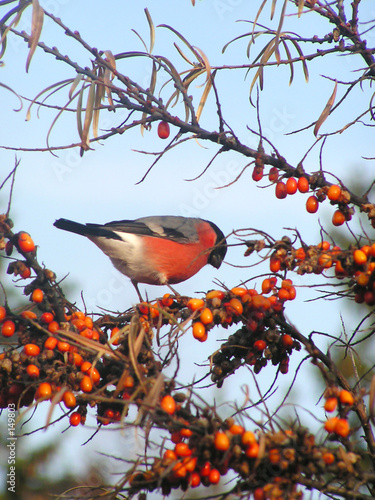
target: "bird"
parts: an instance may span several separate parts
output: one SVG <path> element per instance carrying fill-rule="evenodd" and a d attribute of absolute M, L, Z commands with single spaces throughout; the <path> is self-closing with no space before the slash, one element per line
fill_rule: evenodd
<path fill-rule="evenodd" d="M 83 224 L 62 218 L 55 221 L 54 226 L 59 229 L 85 236 L 99 247 L 110 259 L 115 268 L 123 274 L 129 277 L 137 292 L 139 299 L 143 301 L 137 283 L 156 285 L 167 285 L 175 293 L 171 285 L 185 281 L 194 275 L 208 263 L 217 269 L 221 266 L 227 251 L 227 241 L 222 231 L 213 222 L 199 218 L 166 215 L 142 217 L 134 220 L 122 220 L 109 222 L 103 225 L 90 223 Z"/>

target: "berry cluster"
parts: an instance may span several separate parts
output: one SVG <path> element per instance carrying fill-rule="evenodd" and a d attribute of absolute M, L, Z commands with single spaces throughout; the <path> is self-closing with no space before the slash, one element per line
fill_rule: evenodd
<path fill-rule="evenodd" d="M 279 498 L 301 499 L 301 492 L 297 491 L 295 479 L 300 475 L 307 474 L 317 480 L 324 476 L 327 480 L 327 472 L 343 477 L 349 468 L 355 468 L 359 457 L 353 453 L 331 449 L 315 444 L 315 437 L 304 428 L 255 433 L 238 424 L 232 417 L 221 423 L 210 411 L 197 408 L 193 415 L 181 394 L 176 394 L 175 399 L 170 394 L 161 399 L 161 409 L 167 414 L 171 445 L 161 449 L 160 455 L 145 471 L 135 467 L 128 479 L 130 494 L 143 490 L 152 491 L 161 486 L 164 495 L 169 495 L 172 489 L 180 488 L 184 491 L 192 487 L 216 485 L 230 469 L 239 475 L 239 479 L 232 493 L 241 491 L 242 479 L 246 485 L 246 491 L 251 492 L 256 500 Z"/>
<path fill-rule="evenodd" d="M 352 394 L 352 393 L 347 390 L 334 386 L 328 388 L 325 392 L 325 401 L 324 408 L 326 412 L 330 413 L 336 410 L 338 411 L 338 416 L 329 418 L 325 423 L 324 427 L 327 432 L 331 434 L 333 439 L 337 439 L 337 437 L 347 438 L 350 433 L 350 426 L 348 420 L 348 414 L 352 409 L 352 408 L 355 403 L 355 399 Z"/>
<path fill-rule="evenodd" d="M 354 212 L 353 208 L 348 206 L 351 199 L 350 193 L 336 184 L 327 185 L 317 188 L 319 177 L 313 176 L 308 177 L 301 175 L 297 180 L 294 176 L 280 179 L 279 170 L 275 167 L 271 167 L 269 171 L 268 178 L 270 182 L 275 184 L 275 195 L 277 199 L 284 199 L 289 195 L 293 195 L 298 191 L 301 193 L 308 193 L 310 189 L 314 192 L 306 199 L 306 209 L 308 213 L 317 213 L 320 204 L 328 197 L 332 205 L 336 205 L 337 209 L 334 213 L 332 219 L 333 225 L 339 226 L 350 220 Z M 260 181 L 263 177 L 264 167 L 259 160 L 256 160 L 252 175 L 252 179 L 256 182 Z"/>

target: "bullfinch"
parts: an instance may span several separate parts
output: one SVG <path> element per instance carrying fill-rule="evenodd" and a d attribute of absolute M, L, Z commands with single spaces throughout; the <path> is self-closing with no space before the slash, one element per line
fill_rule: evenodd
<path fill-rule="evenodd" d="M 214 223 L 198 218 L 189 218 L 178 216 L 152 216 L 131 220 L 112 221 L 103 225 L 97 224 L 82 224 L 61 218 L 55 221 L 54 227 L 85 236 L 98 246 L 110 259 L 115 267 L 122 273 L 129 277 L 134 285 L 141 300 L 141 296 L 137 285 L 139 282 L 154 285 L 172 285 L 186 280 L 194 275 L 206 264 L 210 264 L 216 268 L 220 267 L 227 251 L 227 243 L 223 233 Z"/>

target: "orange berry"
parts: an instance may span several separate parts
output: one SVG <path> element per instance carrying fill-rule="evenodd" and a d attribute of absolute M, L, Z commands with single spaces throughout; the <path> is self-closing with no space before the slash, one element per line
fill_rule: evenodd
<path fill-rule="evenodd" d="M 68 342 L 62 341 L 58 341 L 57 345 L 57 349 L 61 352 L 68 352 L 70 348 L 70 344 Z"/>
<path fill-rule="evenodd" d="M 287 194 L 287 190 L 286 185 L 283 181 L 278 181 L 275 187 L 275 194 L 276 198 L 281 199 L 282 199 L 286 198 Z"/>
<path fill-rule="evenodd" d="M 24 352 L 29 356 L 35 356 L 39 355 L 40 351 L 40 347 L 38 345 L 31 343 L 24 345 Z"/>
<path fill-rule="evenodd" d="M 270 182 L 275 182 L 277 181 L 279 176 L 279 172 L 277 168 L 275 167 L 271 167 L 269 172 L 268 177 Z"/>
<path fill-rule="evenodd" d="M 245 431 L 243 427 L 241 425 L 237 424 L 232 424 L 229 429 L 229 432 L 234 435 L 242 435 Z"/>
<path fill-rule="evenodd" d="M 273 287 L 273 285 L 270 279 L 268 278 L 267 278 L 263 280 L 261 288 L 262 288 L 262 293 L 265 294 L 269 294 Z"/>
<path fill-rule="evenodd" d="M 244 446 L 248 446 L 252 444 L 256 443 L 256 439 L 254 433 L 251 431 L 245 431 L 242 435 L 241 441 Z"/>
<path fill-rule="evenodd" d="M 218 484 L 220 480 L 220 472 L 216 469 L 214 468 L 213 470 L 212 468 L 209 474 L 208 478 L 211 484 Z"/>
<path fill-rule="evenodd" d="M 297 191 L 298 185 L 296 179 L 292 177 L 291 177 L 287 179 L 286 184 L 287 195 L 292 195 L 296 193 Z"/>
<path fill-rule="evenodd" d="M 307 178 L 302 176 L 298 180 L 298 189 L 301 193 L 305 193 L 309 191 L 309 182 Z"/>
<path fill-rule="evenodd" d="M 185 457 L 182 462 L 188 472 L 192 472 L 195 470 L 197 462 L 197 457 Z"/>
<path fill-rule="evenodd" d="M 63 401 L 67 409 L 76 407 L 76 398 L 72 391 L 66 391 L 63 396 Z"/>
<path fill-rule="evenodd" d="M 164 294 L 162 299 L 161 301 L 162 305 L 166 307 L 170 307 L 173 303 L 174 300 L 173 299 L 169 293 L 165 293 L 167 294 Z"/>
<path fill-rule="evenodd" d="M 331 465 L 335 460 L 335 456 L 330 452 L 325 452 L 324 454 L 323 452 L 322 458 L 326 465 Z"/>
<path fill-rule="evenodd" d="M 281 455 L 279 450 L 276 448 L 269 450 L 269 461 L 274 464 L 275 464 L 279 463 L 281 459 Z"/>
<path fill-rule="evenodd" d="M 58 322 L 56 321 L 52 321 L 48 324 L 48 328 L 47 328 L 50 333 L 55 333 L 60 327 Z"/>
<path fill-rule="evenodd" d="M 170 395 L 165 395 L 162 399 L 160 405 L 162 409 L 163 410 L 170 415 L 174 414 L 176 410 L 176 403 L 174 398 Z"/>
<path fill-rule="evenodd" d="M 18 236 L 18 243 L 19 249 L 23 252 L 30 252 L 34 250 L 35 250 L 35 245 L 31 237 L 28 233 L 24 232 L 20 232 Z"/>
<path fill-rule="evenodd" d="M 289 300 L 289 293 L 288 289 L 282 288 L 278 291 L 277 295 L 280 300 L 280 301 L 284 301 Z"/>
<path fill-rule="evenodd" d="M 48 324 L 52 322 L 54 318 L 54 317 L 53 313 L 49 312 L 45 312 L 41 315 L 40 320 L 42 322 Z"/>
<path fill-rule="evenodd" d="M 341 194 L 341 190 L 340 186 L 336 185 L 331 185 L 328 190 L 327 195 L 328 199 L 332 201 L 336 201 L 340 198 Z"/>
<path fill-rule="evenodd" d="M 187 473 L 187 470 L 185 466 L 180 462 L 178 462 L 178 463 L 174 465 L 172 469 L 175 477 L 179 478 L 183 478 L 186 477 Z"/>
<path fill-rule="evenodd" d="M 174 450 L 172 450 L 168 449 L 164 451 L 163 456 L 163 460 L 164 460 L 169 463 L 170 463 L 177 460 L 178 458 Z"/>
<path fill-rule="evenodd" d="M 53 350 L 56 348 L 58 340 L 54 337 L 48 337 L 45 342 L 44 344 L 44 348 L 51 350 Z"/>
<path fill-rule="evenodd" d="M 82 365 L 83 361 L 83 359 L 81 355 L 75 352 L 71 352 L 68 357 L 69 363 L 70 363 L 78 367 L 79 367 Z"/>
<path fill-rule="evenodd" d="M 264 489 L 261 487 L 259 487 L 254 490 L 253 495 L 254 500 L 264 500 L 266 499 L 266 495 Z"/>
<path fill-rule="evenodd" d="M 31 275 L 31 270 L 30 268 L 26 266 L 22 272 L 21 271 L 20 276 L 24 279 L 26 279 L 30 277 Z"/>
<path fill-rule="evenodd" d="M 319 256 L 318 263 L 320 266 L 326 269 L 330 268 L 332 266 L 333 262 L 333 260 L 331 255 L 327 253 L 324 253 Z"/>
<path fill-rule="evenodd" d="M 36 303 L 40 303 L 43 301 L 44 295 L 43 291 L 41 289 L 37 288 L 32 292 L 31 299 L 32 301 Z"/>
<path fill-rule="evenodd" d="M 294 340 L 293 339 L 290 334 L 284 334 L 282 337 L 282 343 L 285 348 L 289 348 L 293 347 Z"/>
<path fill-rule="evenodd" d="M 228 311 L 229 312 L 236 315 L 241 315 L 243 312 L 243 307 L 242 302 L 238 299 L 236 298 L 232 298 L 226 306 L 226 307 Z"/>
<path fill-rule="evenodd" d="M 332 218 L 332 222 L 334 226 L 340 226 L 345 223 L 346 219 L 344 214 L 340 210 L 336 210 L 333 215 Z"/>
<path fill-rule="evenodd" d="M 209 308 L 205 308 L 200 315 L 200 321 L 205 325 L 209 324 L 213 322 L 213 316 L 212 312 Z"/>
<path fill-rule="evenodd" d="M 84 373 L 86 373 L 91 369 L 92 365 L 89 361 L 84 361 L 81 365 L 81 371 Z"/>
<path fill-rule="evenodd" d="M 36 320 L 37 319 L 37 315 L 32 311 L 28 310 L 26 310 L 21 313 L 21 316 L 26 319 Z"/>
<path fill-rule="evenodd" d="M 188 438 L 192 436 L 193 432 L 192 433 L 191 429 L 186 428 L 182 428 L 180 431 L 181 438 L 182 437 L 186 437 Z"/>
<path fill-rule="evenodd" d="M 71 426 L 78 426 L 81 422 L 82 418 L 80 413 L 76 412 L 73 412 L 70 416 L 69 420 Z"/>
<path fill-rule="evenodd" d="M 206 299 L 208 300 L 212 299 L 217 298 L 221 300 L 225 297 L 225 293 L 223 291 L 219 290 L 210 290 L 206 295 Z"/>
<path fill-rule="evenodd" d="M 87 315 L 84 319 L 85 323 L 87 328 L 92 329 L 93 327 L 93 321 L 91 317 L 87 317 Z"/>
<path fill-rule="evenodd" d="M 39 368 L 35 365 L 33 364 L 29 364 L 26 369 L 26 372 L 29 377 L 34 378 L 38 378 L 40 373 L 40 372 Z"/>
<path fill-rule="evenodd" d="M 86 324 L 84 319 L 78 318 L 73 318 L 71 321 L 71 323 L 78 331 L 79 332 L 83 331 L 86 327 Z"/>
<path fill-rule="evenodd" d="M 186 457 L 191 455 L 192 453 L 192 451 L 186 443 L 180 442 L 175 445 L 175 452 L 178 457 Z"/>
<path fill-rule="evenodd" d="M 91 392 L 93 388 L 93 384 L 91 379 L 88 375 L 84 375 L 84 376 L 80 383 L 80 387 L 83 392 Z"/>
<path fill-rule="evenodd" d="M 187 306 L 190 310 L 195 311 L 203 308 L 205 304 L 205 301 L 202 299 L 192 298 L 187 302 Z"/>
<path fill-rule="evenodd" d="M 201 477 L 208 477 L 209 474 L 211 469 L 211 465 L 210 462 L 206 461 L 204 465 L 200 467 L 200 473 Z"/>
<path fill-rule="evenodd" d="M 134 377 L 130 375 L 129 375 L 127 376 L 126 376 L 123 383 L 123 387 L 127 389 L 133 388 L 135 384 Z"/>
<path fill-rule="evenodd" d="M 198 321 L 193 324 L 192 333 L 193 331 L 193 337 L 198 340 L 207 339 L 207 335 L 205 326 L 200 322 Z"/>
<path fill-rule="evenodd" d="M 162 139 L 166 139 L 169 137 L 170 133 L 170 127 L 168 122 L 164 121 L 160 121 L 158 125 L 157 131 L 158 133 L 158 137 Z"/>
<path fill-rule="evenodd" d="M 333 412 L 336 408 L 338 403 L 338 401 L 336 397 L 330 397 L 326 399 L 324 406 L 325 411 L 329 412 Z"/>
<path fill-rule="evenodd" d="M 15 323 L 11 320 L 7 320 L 2 324 L 1 331 L 2 335 L 5 337 L 11 337 L 15 332 Z"/>
<path fill-rule="evenodd" d="M 194 488 L 198 487 L 201 483 L 201 478 L 199 474 L 200 473 L 194 472 L 191 474 L 190 481 L 190 485 L 193 489 Z"/>
<path fill-rule="evenodd" d="M 220 431 L 215 434 L 214 443 L 214 445 L 217 450 L 224 451 L 228 450 L 230 446 L 230 441 L 226 433 Z"/>
<path fill-rule="evenodd" d="M 245 451 L 246 456 L 250 458 L 257 458 L 259 454 L 259 444 L 255 442 L 250 444 Z"/>
<path fill-rule="evenodd" d="M 334 428 L 334 432 L 340 436 L 342 437 L 346 437 L 348 436 L 350 432 L 350 428 L 348 420 L 343 418 L 339 418 L 336 423 Z"/>
<path fill-rule="evenodd" d="M 315 195 L 313 195 L 309 197 L 306 202 L 306 208 L 307 212 L 312 213 L 316 213 L 319 207 L 319 202 Z"/>
<path fill-rule="evenodd" d="M 263 177 L 263 173 L 264 169 L 263 166 L 261 166 L 255 165 L 252 172 L 252 179 L 256 182 L 260 181 Z"/>
<path fill-rule="evenodd" d="M 304 249 L 301 247 L 302 248 L 298 248 L 295 252 L 295 258 L 298 260 L 304 260 L 306 258 L 306 254 Z"/>
<path fill-rule="evenodd" d="M 241 297 L 249 292 L 248 291 L 246 288 L 242 287 L 235 287 L 231 289 L 231 293 L 233 293 L 233 294 Z"/>
<path fill-rule="evenodd" d="M 85 319 L 85 315 L 84 312 L 80 311 L 75 311 L 72 315 L 72 319 L 79 319 L 83 320 Z"/>
<path fill-rule="evenodd" d="M 352 394 L 348 391 L 343 389 L 343 390 L 340 391 L 339 398 L 341 403 L 344 404 L 351 406 L 354 404 L 354 398 Z"/>
<path fill-rule="evenodd" d="M 353 254 L 353 258 L 355 263 L 358 265 L 362 265 L 366 263 L 367 262 L 367 258 L 366 254 L 362 250 L 356 249 Z"/>
<path fill-rule="evenodd" d="M 117 334 L 120 330 L 118 327 L 114 327 L 111 331 L 110 336 L 111 341 L 111 345 L 119 345 L 120 342 L 119 337 Z"/>
<path fill-rule="evenodd" d="M 270 260 L 270 271 L 274 273 L 276 273 L 280 271 L 281 265 L 281 260 L 277 258 L 271 257 Z"/>
<path fill-rule="evenodd" d="M 1 306 L 0 307 L 0 322 L 4 320 L 6 316 L 6 311 L 5 307 Z"/>
<path fill-rule="evenodd" d="M 335 428 L 338 421 L 339 420 L 338 417 L 332 417 L 326 421 L 324 427 L 327 432 L 331 433 L 335 432 Z"/>
<path fill-rule="evenodd" d="M 51 397 L 52 393 L 52 388 L 50 383 L 46 382 L 42 382 L 38 387 L 36 392 L 35 395 L 35 399 L 48 399 Z"/>
<path fill-rule="evenodd" d="M 263 340 L 261 339 L 254 342 L 253 346 L 256 351 L 261 352 L 267 347 L 267 343 Z"/>

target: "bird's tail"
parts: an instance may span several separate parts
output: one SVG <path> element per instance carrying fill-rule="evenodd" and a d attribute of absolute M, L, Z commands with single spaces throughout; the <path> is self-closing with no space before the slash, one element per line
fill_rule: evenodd
<path fill-rule="evenodd" d="M 85 224 L 81 224 L 67 219 L 61 218 L 57 220 L 56 220 L 54 224 L 54 226 L 60 229 L 78 234 L 83 235 L 85 235 L 89 233 L 88 228 Z"/>
<path fill-rule="evenodd" d="M 89 237 L 98 237 L 98 236 L 115 239 L 122 239 L 117 234 L 101 225 L 91 224 L 83 224 L 72 221 L 67 219 L 62 218 L 55 221 L 54 226 L 60 229 L 71 232 L 77 234 Z"/>

